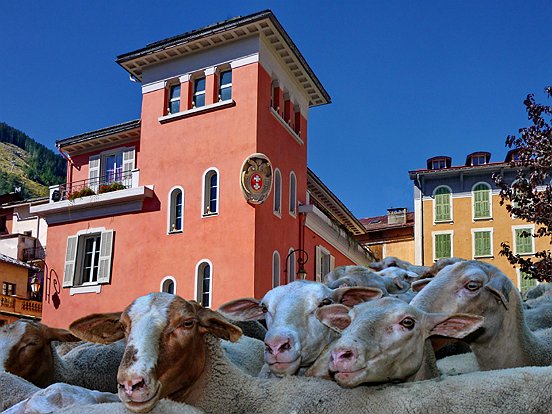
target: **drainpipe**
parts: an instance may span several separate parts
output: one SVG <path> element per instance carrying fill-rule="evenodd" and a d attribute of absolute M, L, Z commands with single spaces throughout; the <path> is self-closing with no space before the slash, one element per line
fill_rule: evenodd
<path fill-rule="evenodd" d="M 425 262 L 424 254 L 425 250 L 424 235 L 424 210 L 423 195 L 423 191 L 420 179 L 419 173 L 416 174 L 416 179 L 418 186 L 420 190 L 420 194 L 421 222 L 421 265 L 423 266 Z"/>
<path fill-rule="evenodd" d="M 74 164 L 70 156 L 66 153 L 58 146 L 56 146 L 58 150 L 58 151 L 67 162 L 68 162 L 69 166 L 67 173 L 66 180 L 67 178 L 67 183 L 72 183 L 73 172 L 73 168 Z"/>
<path fill-rule="evenodd" d="M 306 217 L 306 213 L 298 213 L 299 215 L 299 249 L 302 251 L 300 252 L 301 256 L 303 256 L 304 248 L 304 242 L 305 232 L 304 230 Z M 304 257 L 301 257 L 302 260 L 304 260 Z"/>

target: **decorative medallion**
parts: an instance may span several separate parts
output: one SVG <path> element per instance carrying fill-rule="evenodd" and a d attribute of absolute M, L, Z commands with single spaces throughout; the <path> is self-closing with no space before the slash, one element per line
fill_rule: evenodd
<path fill-rule="evenodd" d="M 252 204 L 261 204 L 267 199 L 272 187 L 272 179 L 273 177 L 271 164 L 269 160 L 264 154 L 258 153 L 249 156 L 243 163 L 241 171 L 241 186 L 245 199 Z"/>

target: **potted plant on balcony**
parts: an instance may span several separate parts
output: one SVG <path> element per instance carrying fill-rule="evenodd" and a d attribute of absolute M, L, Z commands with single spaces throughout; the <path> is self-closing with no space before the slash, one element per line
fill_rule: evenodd
<path fill-rule="evenodd" d="M 113 183 L 101 185 L 99 188 L 99 194 L 115 191 L 126 189 L 126 186 L 119 182 L 113 182 Z"/>
<path fill-rule="evenodd" d="M 77 198 L 94 195 L 97 194 L 90 188 L 86 187 L 79 190 L 75 191 L 67 195 L 68 200 L 74 200 Z"/>

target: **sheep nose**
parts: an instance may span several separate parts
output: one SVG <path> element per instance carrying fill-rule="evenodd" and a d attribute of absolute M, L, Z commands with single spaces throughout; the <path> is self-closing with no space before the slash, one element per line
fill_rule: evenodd
<path fill-rule="evenodd" d="M 331 356 L 332 360 L 336 363 L 342 362 L 349 362 L 356 359 L 358 354 L 356 350 L 352 348 L 343 348 L 335 350 L 331 351 Z"/>
<path fill-rule="evenodd" d="M 121 383 L 119 383 L 119 388 L 125 392 L 128 396 L 131 396 L 135 391 L 139 391 L 141 390 L 146 386 L 145 381 L 143 377 L 136 377 L 125 381 Z"/>
<path fill-rule="evenodd" d="M 265 341 L 265 346 L 266 350 L 269 354 L 276 355 L 289 351 L 292 347 L 291 338 L 287 337 L 276 337 L 269 340 Z"/>

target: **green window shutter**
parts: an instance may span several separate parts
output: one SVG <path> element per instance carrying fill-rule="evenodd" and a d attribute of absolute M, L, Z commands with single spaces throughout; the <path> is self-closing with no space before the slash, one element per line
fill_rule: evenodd
<path fill-rule="evenodd" d="M 478 184 L 474 189 L 473 195 L 474 211 L 474 218 L 485 218 L 490 217 L 490 190 L 487 186 L 483 184 Z"/>
<path fill-rule="evenodd" d="M 78 242 L 78 236 L 69 236 L 67 240 L 66 254 L 62 287 L 69 287 L 73 286 L 76 262 Z"/>
<path fill-rule="evenodd" d="M 532 234 L 532 230 L 529 228 L 523 228 L 521 229 L 515 229 L 515 239 L 516 247 L 515 252 L 519 254 L 525 254 L 532 253 L 533 248 L 532 243 L 532 236 L 524 237 L 523 234 L 525 232 Z"/>
<path fill-rule="evenodd" d="M 476 256 L 488 256 L 492 255 L 491 246 L 491 232 L 489 231 L 474 232 L 474 245 L 475 243 L 474 254 Z"/>
<path fill-rule="evenodd" d="M 436 191 L 435 196 L 435 221 L 442 221 L 451 220 L 451 202 L 450 193 L 447 188 L 441 187 Z"/>
<path fill-rule="evenodd" d="M 534 279 L 530 279 L 526 273 L 520 271 L 520 283 L 519 290 L 523 293 L 530 289 L 531 288 L 537 285 L 537 281 Z"/>
<path fill-rule="evenodd" d="M 444 258 L 452 256 L 451 247 L 451 234 L 436 234 L 435 237 L 435 258 L 437 259 Z"/>
<path fill-rule="evenodd" d="M 101 233 L 98 276 L 98 283 L 110 283 L 111 269 L 112 256 L 113 244 L 113 238 L 114 230 L 109 230 Z"/>

